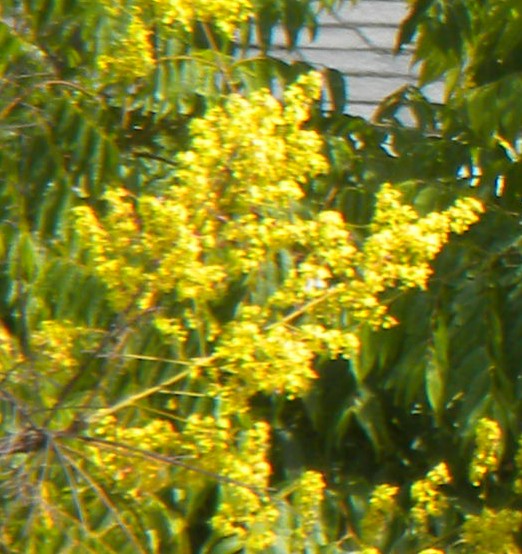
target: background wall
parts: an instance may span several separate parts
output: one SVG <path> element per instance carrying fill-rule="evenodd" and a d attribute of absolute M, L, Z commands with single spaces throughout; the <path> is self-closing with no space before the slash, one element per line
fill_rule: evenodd
<path fill-rule="evenodd" d="M 371 117 L 379 101 L 405 84 L 412 84 L 416 82 L 416 69 L 411 66 L 411 50 L 406 50 L 398 54 L 394 53 L 396 34 L 400 23 L 407 13 L 407 3 L 403 0 L 361 0 L 356 4 L 346 3 L 336 15 L 323 14 L 322 24 L 317 37 L 313 42 L 303 33 L 299 50 L 293 53 L 293 58 L 338 69 L 347 76 L 349 102 L 348 110 L 351 114 Z M 439 102 L 442 98 L 442 85 L 437 83 L 426 88 L 430 98 Z M 288 58 L 288 52 L 283 53 L 284 37 L 282 31 L 276 39 L 275 55 Z"/>

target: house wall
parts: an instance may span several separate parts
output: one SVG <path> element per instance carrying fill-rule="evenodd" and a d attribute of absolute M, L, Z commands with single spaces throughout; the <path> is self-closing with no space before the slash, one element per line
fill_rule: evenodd
<path fill-rule="evenodd" d="M 398 55 L 394 53 L 396 34 L 400 23 L 407 13 L 407 5 L 405 0 L 359 0 L 355 5 L 347 1 L 336 15 L 323 14 L 318 35 L 314 41 L 310 41 L 306 33 L 302 34 L 300 48 L 290 57 L 322 66 L 332 67 L 341 71 L 347 79 L 348 93 L 348 113 L 369 118 L 374 112 L 379 101 L 405 84 L 415 84 L 417 72 L 411 63 L 411 49 L 406 49 Z M 426 88 L 427 95 L 434 101 L 442 101 L 442 83 L 436 83 Z M 281 33 L 276 38 L 274 55 L 281 47 L 281 55 L 285 36 Z"/>

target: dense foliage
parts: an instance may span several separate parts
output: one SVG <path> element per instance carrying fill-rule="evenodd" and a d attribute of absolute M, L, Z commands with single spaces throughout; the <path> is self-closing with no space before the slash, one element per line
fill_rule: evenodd
<path fill-rule="evenodd" d="M 522 25 L 516 1 L 415 1 L 400 34 L 401 45 L 414 40 L 424 82 L 444 76 L 449 97 L 444 107 L 430 103 L 416 87 L 405 88 L 385 101 L 374 124 L 344 114 L 345 92 L 338 72 L 287 63 L 269 56 L 273 30 L 282 25 L 292 49 L 303 32 L 315 33 L 319 10 L 336 8 L 334 2 L 250 0 L 5 0 L 0 8 L 0 227 L 2 262 L 0 267 L 1 471 L 0 543 L 4 552 L 174 552 L 178 553 L 415 552 L 518 552 L 522 459 L 519 447 L 519 264 L 518 39 Z M 416 124 L 403 126 L 399 114 L 411 109 Z"/>

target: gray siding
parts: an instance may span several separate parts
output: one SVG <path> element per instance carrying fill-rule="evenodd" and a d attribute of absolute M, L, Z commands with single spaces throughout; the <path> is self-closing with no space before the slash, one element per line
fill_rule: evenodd
<path fill-rule="evenodd" d="M 310 41 L 305 32 L 301 37 L 299 49 L 291 55 L 292 58 L 310 62 L 319 66 L 326 66 L 338 69 L 346 76 L 348 88 L 348 113 L 371 117 L 379 101 L 404 84 L 416 83 L 416 70 L 411 64 L 411 51 L 407 50 L 397 55 L 393 53 L 398 25 L 408 12 L 405 0 L 359 0 L 358 4 L 346 3 L 336 15 L 323 14 L 318 35 L 314 41 Z M 442 84 L 436 83 L 428 88 L 428 94 L 433 100 L 440 101 L 442 97 Z M 275 55 L 284 43 L 284 35 L 276 36 Z"/>

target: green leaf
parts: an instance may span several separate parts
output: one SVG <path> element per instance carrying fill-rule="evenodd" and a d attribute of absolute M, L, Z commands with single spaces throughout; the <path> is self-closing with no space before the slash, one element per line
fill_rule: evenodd
<path fill-rule="evenodd" d="M 19 236 L 15 244 L 13 244 L 9 255 L 10 259 L 10 273 L 13 279 L 20 280 L 30 283 L 36 279 L 40 265 L 40 256 L 36 245 L 31 235 L 27 232 L 22 232 Z"/>
<path fill-rule="evenodd" d="M 427 362 L 426 375 L 426 392 L 429 403 L 434 412 L 435 416 L 439 422 L 445 408 L 445 368 L 441 368 L 435 359 L 437 357 L 433 354 Z"/>
<path fill-rule="evenodd" d="M 347 100 L 346 83 L 344 75 L 338 70 L 327 68 L 324 72 L 329 95 L 329 100 L 333 108 L 333 112 L 342 113 L 345 109 Z"/>

